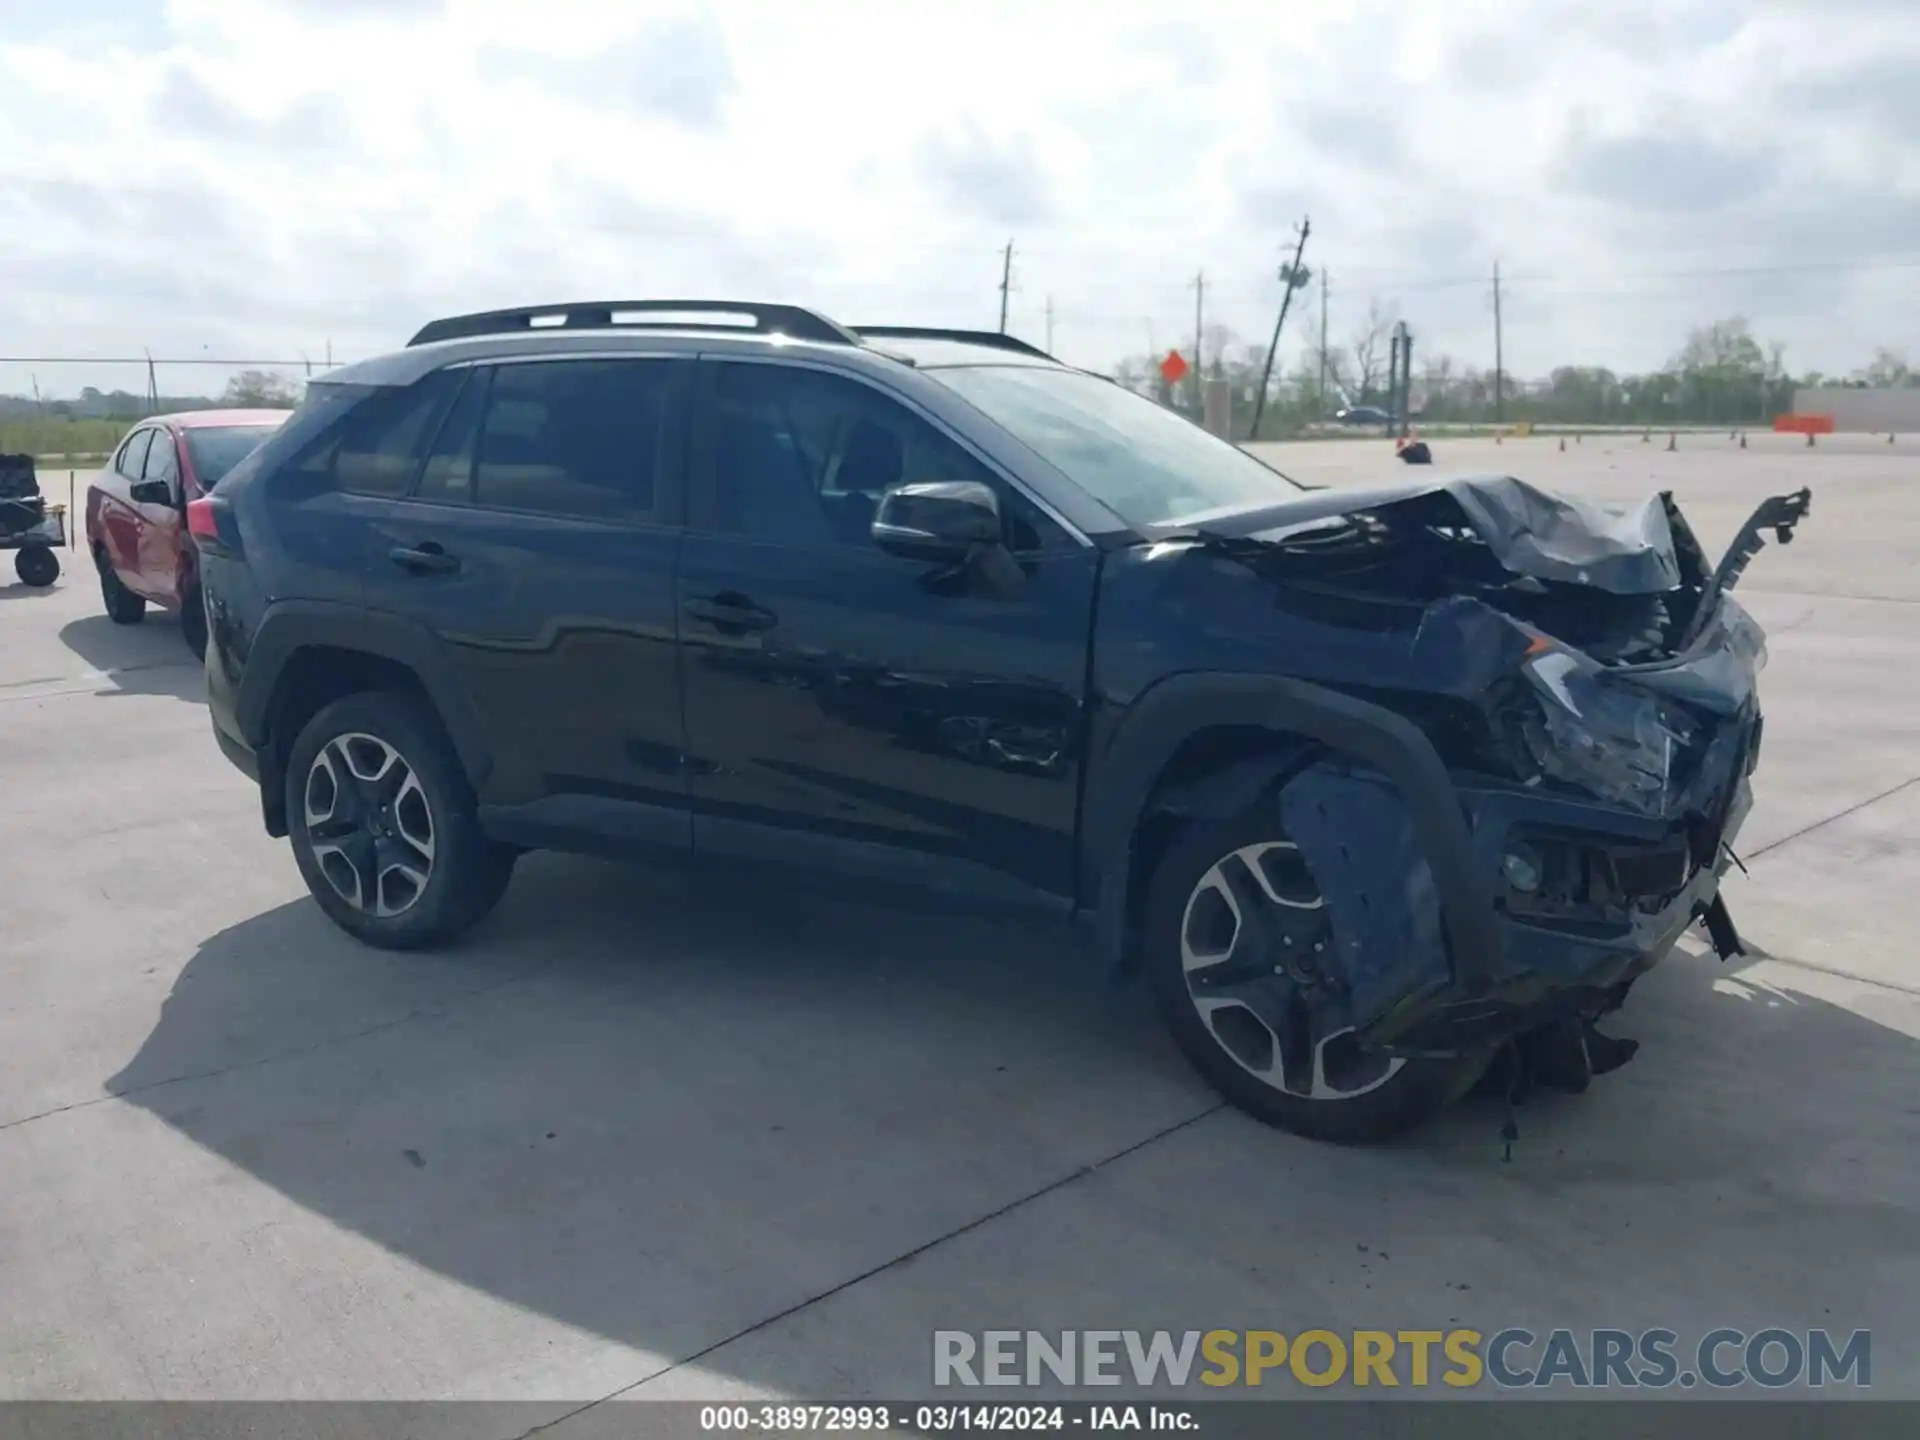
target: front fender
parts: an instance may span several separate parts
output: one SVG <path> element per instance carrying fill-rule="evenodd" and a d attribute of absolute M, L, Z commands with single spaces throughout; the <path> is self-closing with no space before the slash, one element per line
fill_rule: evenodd
<path fill-rule="evenodd" d="M 1406 806 L 1417 844 L 1433 872 L 1455 985 L 1464 995 L 1481 995 L 1501 968 L 1501 942 L 1489 883 L 1474 866 L 1471 830 L 1452 778 L 1426 735 L 1413 722 L 1383 707 L 1313 684 L 1281 677 L 1217 672 L 1190 672 L 1161 679 L 1130 706 L 1105 747 L 1090 762 L 1083 816 L 1082 894 L 1090 897 L 1095 945 L 1115 965 L 1125 955 L 1134 844 L 1157 780 L 1182 745 L 1200 731 L 1227 726 L 1260 728 L 1304 738 L 1358 760 L 1387 777 Z"/>

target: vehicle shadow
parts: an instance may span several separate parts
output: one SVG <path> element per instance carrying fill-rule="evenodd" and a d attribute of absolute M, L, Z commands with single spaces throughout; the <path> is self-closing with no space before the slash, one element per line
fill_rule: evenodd
<path fill-rule="evenodd" d="M 116 624 L 103 614 L 88 615 L 68 622 L 58 633 L 62 643 L 93 670 L 107 677 L 112 686 L 101 693 L 156 694 L 205 703 L 204 667 L 187 648 L 174 615 L 150 608 L 141 624 L 125 626 Z"/>
<path fill-rule="evenodd" d="M 325 1218 L 468 1285 L 634 1346 L 682 1356 L 946 1233 L 1214 1104 L 1164 1041 L 1139 995 L 1114 991 L 1060 929 L 841 900 L 796 881 L 645 870 L 565 857 L 527 856 L 500 911 L 453 955 L 385 955 L 347 940 L 302 899 L 209 937 L 178 975 L 151 1035 L 105 1087 Z"/>
<path fill-rule="evenodd" d="M 41 587 L 30 586 L 17 580 L 12 574 L 9 566 L 5 573 L 0 573 L 0 603 L 22 600 L 43 600 L 58 595 L 62 588 L 63 577 L 51 586 Z"/>
<path fill-rule="evenodd" d="M 1301 1283 L 1327 1312 L 1316 1324 L 1384 1302 L 1398 1314 L 1465 1314 L 1439 1275 L 1472 1274 L 1483 1305 L 1551 1255 L 1566 1284 L 1604 1300 L 1640 1282 L 1617 1248 L 1676 1222 L 1701 1238 L 1685 1272 L 1743 1321 L 1796 1314 L 1810 1264 L 1840 1276 L 1912 1245 L 1911 1154 L 1920 1153 L 1920 1048 L 1907 1035 L 1824 1001 L 1725 977 L 1712 959 L 1683 953 L 1651 977 L 1614 1030 L 1646 1041 L 1641 1057 L 1578 1100 L 1545 1096 L 1524 1106 L 1513 1163 L 1500 1162 L 1500 1102 L 1474 1099 L 1407 1141 L 1364 1151 L 1310 1145 L 1223 1112 L 1163 1038 L 1138 987 L 1116 991 L 1096 965 L 1045 927 L 838 899 L 792 881 L 662 872 L 533 855 L 495 917 L 452 955 L 374 953 L 340 936 L 302 899 L 205 940 L 174 983 L 154 1030 L 105 1088 L 325 1220 L 462 1285 L 655 1356 L 663 1369 L 1164 1133 L 1101 1171 L 1073 1232 L 1030 1279 L 1013 1250 L 933 1305 L 957 1327 L 1037 1323 L 1044 1295 L 1060 1325 L 1164 1323 L 1111 1312 L 1117 1298 L 1164 1316 L 1267 1314 Z M 793 1347 L 741 1345 L 701 1357 L 700 1366 L 819 1400 L 830 1382 L 855 1395 L 871 1376 L 809 1369 Z M 924 1365 L 929 1339 L 919 1323 L 885 1338 L 877 1370 Z M 1801 1264 L 1752 1259 L 1790 1215 Z M 1404 1250 L 1399 1275 L 1354 1268 L 1363 1266 Z M 930 1251 L 917 1284 L 941 1283 Z"/>

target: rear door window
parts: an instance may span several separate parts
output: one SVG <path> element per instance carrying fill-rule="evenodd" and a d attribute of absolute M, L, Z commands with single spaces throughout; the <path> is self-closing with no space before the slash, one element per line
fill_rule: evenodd
<path fill-rule="evenodd" d="M 645 523 L 660 519 L 660 477 L 668 443 L 670 398 L 678 362 L 661 359 L 593 359 L 505 364 L 494 369 L 484 406 L 458 408 L 478 421 L 470 433 L 457 431 L 434 446 L 433 471 L 443 489 L 456 493 L 465 467 L 471 504 L 594 521 Z"/>

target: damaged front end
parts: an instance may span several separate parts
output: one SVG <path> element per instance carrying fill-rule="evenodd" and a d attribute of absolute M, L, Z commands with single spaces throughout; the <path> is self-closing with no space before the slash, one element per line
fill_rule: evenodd
<path fill-rule="evenodd" d="M 1762 629 L 1728 592 L 1768 534 L 1785 544 L 1810 504 L 1806 490 L 1762 504 L 1715 568 L 1668 494 L 1626 513 L 1568 501 L 1501 476 L 1361 494 L 1320 494 L 1283 514 L 1188 532 L 1204 550 L 1236 560 L 1269 581 L 1276 605 L 1298 616 L 1396 641 L 1404 667 L 1361 689 L 1418 724 L 1443 762 L 1465 825 L 1470 864 L 1437 866 L 1420 842 L 1411 797 L 1377 768 L 1330 748 L 1313 752 L 1279 787 L 1280 822 L 1321 884 L 1338 954 L 1317 1024 L 1326 1035 L 1350 1028 L 1365 1047 L 1400 1056 L 1467 1054 L 1522 1040 L 1535 1072 L 1576 1088 L 1632 1051 L 1592 1034 L 1591 1025 L 1696 922 L 1726 957 L 1740 944 L 1718 889 L 1746 812 L 1763 729 L 1755 680 L 1767 657 Z M 1493 926 L 1451 924 L 1460 906 L 1492 910 Z"/>

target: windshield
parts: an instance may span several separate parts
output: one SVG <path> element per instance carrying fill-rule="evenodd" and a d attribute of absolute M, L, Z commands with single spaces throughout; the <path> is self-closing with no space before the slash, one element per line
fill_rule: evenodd
<path fill-rule="evenodd" d="M 252 425 L 243 427 L 191 428 L 186 430 L 186 442 L 195 475 L 204 489 L 211 490 L 243 459 L 278 429 L 278 425 Z"/>
<path fill-rule="evenodd" d="M 1302 488 L 1283 475 L 1158 404 L 1105 379 L 1082 372 L 1034 366 L 976 366 L 928 370 L 1067 475 L 1073 481 L 1133 526 L 1155 526 L 1202 513 L 1256 507 L 1292 498 Z"/>

